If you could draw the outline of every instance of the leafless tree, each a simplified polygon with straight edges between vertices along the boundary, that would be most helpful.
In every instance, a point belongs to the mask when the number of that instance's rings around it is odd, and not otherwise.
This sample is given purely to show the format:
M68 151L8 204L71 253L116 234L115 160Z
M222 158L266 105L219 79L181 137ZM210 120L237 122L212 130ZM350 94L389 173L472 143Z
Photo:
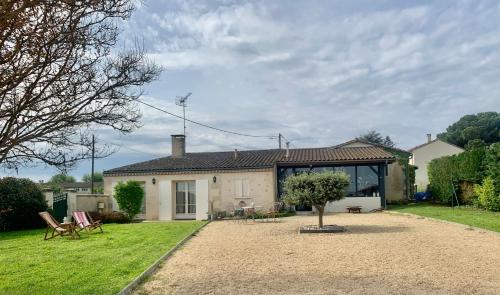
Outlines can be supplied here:
M120 0L0 0L0 166L10 169L40 161L46 164L63 168L89 156L92 130L99 126L129 133L139 126L141 116L136 103L142 93L142 86L157 78L162 70L146 58L143 50L136 46L132 50L117 52L115 48L118 40L119 22L129 18L134 8L132 1Z

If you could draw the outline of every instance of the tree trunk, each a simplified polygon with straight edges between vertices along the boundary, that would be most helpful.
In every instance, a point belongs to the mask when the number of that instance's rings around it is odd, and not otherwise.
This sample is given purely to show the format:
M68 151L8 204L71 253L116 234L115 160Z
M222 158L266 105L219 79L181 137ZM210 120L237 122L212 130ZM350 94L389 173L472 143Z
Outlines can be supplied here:
M324 208L322 205L321 207L317 207L318 211L319 221L319 228L323 228L323 220Z

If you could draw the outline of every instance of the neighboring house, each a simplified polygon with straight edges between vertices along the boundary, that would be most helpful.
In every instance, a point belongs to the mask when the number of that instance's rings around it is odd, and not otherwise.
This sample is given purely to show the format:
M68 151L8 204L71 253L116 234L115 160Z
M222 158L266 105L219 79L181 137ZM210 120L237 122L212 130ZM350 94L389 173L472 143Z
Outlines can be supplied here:
M235 207L249 205L262 206L267 209L283 196L283 182L288 176L305 171L346 171L351 177L351 183L347 190L347 198L330 204L326 208L327 212L345 211L346 206L361 205L365 211L384 207L386 202L386 183L392 183L394 179L402 178L398 171L387 171L387 167L396 161L396 156L381 147L367 143L349 144L344 146L320 148L282 149L218 152L185 153L185 137L181 135L172 135L172 156L161 158L104 171L104 193L112 195L116 184L121 181L136 180L144 183L145 193L145 218L152 220L192 219L207 219L209 212L233 210ZM391 193L402 199L404 193L402 187L395 190L389 185ZM306 206L299 206L298 210L312 210Z
M431 160L445 156L455 155L462 153L464 149L436 138L432 141L431 134L427 134L427 142L423 144L417 146L409 150L413 155L412 159L410 160L410 164L414 165L418 167L415 174L415 183L417 186L417 190L421 191L426 189L429 183L428 174L428 165Z
M61 183L56 185L60 187L60 191L54 191L52 184L48 183L41 183L40 185L45 196L45 199L48 205L52 208L54 194L70 192L80 194L91 194L91 182L67 182ZM94 182L94 191L99 192L97 191L102 191L103 187L103 182Z

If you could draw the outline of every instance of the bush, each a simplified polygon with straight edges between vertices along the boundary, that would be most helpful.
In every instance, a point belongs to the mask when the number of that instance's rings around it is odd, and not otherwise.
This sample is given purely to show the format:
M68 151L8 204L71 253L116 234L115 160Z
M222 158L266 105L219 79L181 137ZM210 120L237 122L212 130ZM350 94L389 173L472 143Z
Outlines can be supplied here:
M103 223L127 223L131 222L127 215L122 212L118 212L114 211L116 212L105 212L101 213L97 212L89 212L89 214L94 221L99 220Z
M144 190L141 185L138 181L130 180L130 181L118 183L115 187L115 198L118 204L121 211L125 212L131 221L138 213L140 213L142 201L144 197Z
M474 191L478 195L479 205L484 208L493 211L500 211L500 196L495 190L495 186L493 178L489 177L486 177L481 185L475 185Z
M474 191L474 184L470 182L466 181L460 181L459 184L459 192L457 192L460 202L460 204L475 205L477 205L478 200L477 199L477 195Z
M44 226L45 224L38 214L38 212L47 211L48 207L43 194L38 185L28 179L22 179L10 177L0 179L0 231L18 230L23 229L40 228Z

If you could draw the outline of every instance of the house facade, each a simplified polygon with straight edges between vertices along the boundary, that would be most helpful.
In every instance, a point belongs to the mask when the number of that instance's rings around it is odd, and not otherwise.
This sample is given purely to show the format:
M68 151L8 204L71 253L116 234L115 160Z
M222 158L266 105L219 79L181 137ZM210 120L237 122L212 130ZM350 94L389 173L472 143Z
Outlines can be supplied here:
M121 181L134 180L141 182L144 186L145 192L144 210L146 219L155 220L190 219L206 219L211 212L220 211L231 211L238 207L253 205L267 209L283 197L283 181L290 175L307 171L344 171L351 176L351 182L347 190L347 197L343 200L331 203L326 208L326 212L344 212L347 206L360 205L366 211L383 207L388 199L403 198L404 192L398 180L401 176L400 170L394 169L396 160L394 155L380 147L368 144L353 144L340 147L259 150L199 153L185 153L185 138L181 135L172 135L172 156L111 169L104 172L104 193L112 195L114 191L114 186ZM297 210L311 211L312 207L298 206ZM118 209L116 202L113 209Z
M409 163L418 167L418 168L415 172L415 182L418 190L425 190L429 184L428 171L428 164L433 160L445 156L449 156L458 154L462 153L464 149L436 138L432 141L431 134L427 134L427 142L423 144L417 146L409 150L413 155Z

